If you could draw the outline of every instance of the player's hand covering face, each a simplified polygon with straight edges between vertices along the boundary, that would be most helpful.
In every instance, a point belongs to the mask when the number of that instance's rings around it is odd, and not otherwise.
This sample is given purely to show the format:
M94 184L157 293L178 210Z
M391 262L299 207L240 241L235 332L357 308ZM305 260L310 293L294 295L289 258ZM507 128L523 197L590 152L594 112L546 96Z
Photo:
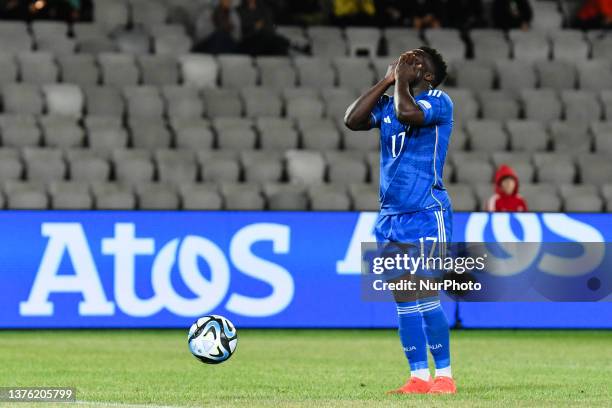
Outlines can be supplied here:
M413 51L404 53L400 57L395 72L396 79L400 78L407 81L410 84L414 84L420 81L423 78L424 58L419 52Z
M399 58L395 60L390 64L389 65L387 71L385 75L385 79L394 84L396 79L395 73L399 60Z

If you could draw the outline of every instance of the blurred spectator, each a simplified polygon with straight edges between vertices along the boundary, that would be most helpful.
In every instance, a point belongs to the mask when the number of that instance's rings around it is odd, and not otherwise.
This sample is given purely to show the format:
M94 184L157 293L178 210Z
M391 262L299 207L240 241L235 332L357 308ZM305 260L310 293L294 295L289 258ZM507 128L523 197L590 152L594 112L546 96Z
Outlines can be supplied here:
M501 165L498 169L495 176L495 193L488 201L487 206L487 211L494 212L523 212L528 211L526 203L522 196L518 194L519 186L519 180L514 170L509 166L505 165Z
M379 25L383 27L388 26L409 26L412 22L412 17L410 11L411 8L410 1L404 0L376 0L375 2L376 14Z
M195 52L199 52L216 54L231 53L237 53L239 45L236 37L237 27L240 24L238 15L234 9L232 0L220 0L219 4L214 9L211 17L214 28L212 33L203 40L195 44L193 50Z
M245 52L252 55L285 55L288 53L289 41L275 32L273 22L272 13L264 1L260 0L243 0L241 5L238 10L240 17L242 32L242 47Z
M612 0L585 0L577 14L577 20L578 26L585 29L602 28L612 25Z
M376 14L376 10L374 0L333 0L333 11L332 9L334 23L344 26L351 25L372 25Z
M485 25L482 0L445 0L443 5L445 14L443 25L447 27L451 27L463 30L468 30L477 27L481 27Z
M91 0L2 0L0 3L0 18L5 19L21 20L48 19L70 21L75 21L82 20L84 10L91 10L92 7Z
M4 20L25 20L29 18L29 2L18 0L4 0L0 2L0 18Z
M505 30L519 28L525 30L529 29L529 26L533 16L533 12L529 0L495 0L493 4L493 18L495 27Z
M441 28L441 22L444 11L443 2L440 0L410 0L410 8L413 19L412 18L413 27L419 30L431 28Z

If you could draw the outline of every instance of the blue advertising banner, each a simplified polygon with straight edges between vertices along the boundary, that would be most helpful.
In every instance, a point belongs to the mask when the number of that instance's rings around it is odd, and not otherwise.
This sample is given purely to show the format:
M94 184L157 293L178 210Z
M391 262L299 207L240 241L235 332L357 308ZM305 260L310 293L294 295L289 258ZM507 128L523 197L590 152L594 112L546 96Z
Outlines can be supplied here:
M186 327L200 316L213 313L224 315L241 327L396 327L395 309L393 303L365 302L360 298L360 244L374 241L372 229L376 219L376 213L264 212L16 212L0 211L0 328ZM494 242L602 242L612 240L612 216L605 214L459 214L454 216L453 241ZM511 304L459 304L459 310L463 325L471 327L612 327L612 302L564 304L564 309L551 307L547 313L530 313L525 310L541 308L542 304L522 305L520 316L514 312L518 306ZM564 310L583 310L599 314L598 318L584 320L580 313L568 315ZM455 323L456 304L447 301L444 305L451 324ZM533 263L547 254L535 253ZM577 270L576 275L590 272Z

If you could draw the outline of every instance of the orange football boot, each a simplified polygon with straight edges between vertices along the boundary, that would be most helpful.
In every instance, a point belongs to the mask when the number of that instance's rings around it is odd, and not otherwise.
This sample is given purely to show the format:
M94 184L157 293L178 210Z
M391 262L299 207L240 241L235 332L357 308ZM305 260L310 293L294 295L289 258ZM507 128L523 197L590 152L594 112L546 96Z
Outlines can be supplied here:
M455 394L457 391L457 389L453 378L444 376L439 376L434 379L429 391L430 394Z
M416 377L412 377L406 382L407 383L398 389L387 392L387 394L425 394L429 392L431 388L433 383L431 378L427 381L421 379Z

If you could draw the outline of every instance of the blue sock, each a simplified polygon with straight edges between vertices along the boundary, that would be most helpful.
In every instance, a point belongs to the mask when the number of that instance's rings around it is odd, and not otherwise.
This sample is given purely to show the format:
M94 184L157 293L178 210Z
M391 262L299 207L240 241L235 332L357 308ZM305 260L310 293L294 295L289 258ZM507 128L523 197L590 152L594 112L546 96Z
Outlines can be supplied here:
M402 302L397 304L397 308L399 320L399 336L413 376L419 370L428 369L427 352L427 342L423 328L423 318L420 313L418 303L416 302ZM427 377L430 375L427 372Z
M450 377L450 334L448 321L442 308L438 297L418 300L419 310L423 317L426 336L430 351L435 362L436 370L439 376L439 370L444 369L441 373Z

